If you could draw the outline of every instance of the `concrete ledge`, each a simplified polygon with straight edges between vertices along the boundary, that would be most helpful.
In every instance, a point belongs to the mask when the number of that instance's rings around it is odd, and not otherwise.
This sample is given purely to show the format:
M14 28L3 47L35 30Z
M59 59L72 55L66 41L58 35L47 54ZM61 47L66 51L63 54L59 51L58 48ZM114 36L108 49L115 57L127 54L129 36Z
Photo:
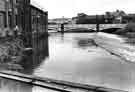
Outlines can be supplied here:
M0 77L13 80L22 82L37 86L40 86L48 89L65 92L77 92L79 91L84 92L88 91L86 92L90 91L91 92L91 91L94 92L127 92L125 91L119 90L108 88L91 85L88 85L76 83L74 83L66 81L57 80L48 78L43 78L35 76L21 74L21 73L14 72L10 71L12 72L6 71L2 71L4 72L0 72Z

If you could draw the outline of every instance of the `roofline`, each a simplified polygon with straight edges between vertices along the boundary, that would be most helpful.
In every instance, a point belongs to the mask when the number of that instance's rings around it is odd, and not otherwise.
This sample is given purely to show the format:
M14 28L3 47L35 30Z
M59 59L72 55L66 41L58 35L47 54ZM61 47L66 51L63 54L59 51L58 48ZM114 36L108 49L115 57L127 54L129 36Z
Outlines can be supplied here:
M43 13L48 13L48 11L45 11L31 4L30 3L30 7L31 7Z

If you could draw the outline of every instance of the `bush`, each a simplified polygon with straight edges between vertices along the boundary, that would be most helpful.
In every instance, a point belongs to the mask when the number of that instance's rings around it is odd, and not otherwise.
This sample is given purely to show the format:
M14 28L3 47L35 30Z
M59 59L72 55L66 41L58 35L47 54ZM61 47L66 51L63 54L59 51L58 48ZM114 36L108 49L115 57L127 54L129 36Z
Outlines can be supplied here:
M135 32L135 23L130 23L128 24L127 24L126 28L125 26L125 31L128 32Z

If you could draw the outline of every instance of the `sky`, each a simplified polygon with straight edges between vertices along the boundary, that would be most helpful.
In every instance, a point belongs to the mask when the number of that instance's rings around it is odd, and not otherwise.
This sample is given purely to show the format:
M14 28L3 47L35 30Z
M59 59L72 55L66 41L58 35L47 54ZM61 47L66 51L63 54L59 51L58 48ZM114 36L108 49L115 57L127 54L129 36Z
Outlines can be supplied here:
M89 15L102 14L103 14L107 11L116 11L117 9L125 11L127 13L135 13L135 0L32 0L32 3L41 7L46 11L48 11L48 15L49 19L56 18L62 18L64 16L65 18L69 18L77 16L77 13L85 13Z

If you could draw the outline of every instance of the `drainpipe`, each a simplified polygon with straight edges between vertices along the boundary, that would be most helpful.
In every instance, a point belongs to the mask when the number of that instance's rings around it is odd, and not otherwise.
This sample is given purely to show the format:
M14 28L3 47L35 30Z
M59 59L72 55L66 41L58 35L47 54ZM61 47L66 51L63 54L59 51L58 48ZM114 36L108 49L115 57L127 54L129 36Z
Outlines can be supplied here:
M12 30L15 26L15 19L16 21L15 16L15 11L14 0L11 0L11 7L12 11L11 22L11 28Z
M9 7L9 0L6 0L5 3L6 16L6 27L9 28L9 12L8 14Z

